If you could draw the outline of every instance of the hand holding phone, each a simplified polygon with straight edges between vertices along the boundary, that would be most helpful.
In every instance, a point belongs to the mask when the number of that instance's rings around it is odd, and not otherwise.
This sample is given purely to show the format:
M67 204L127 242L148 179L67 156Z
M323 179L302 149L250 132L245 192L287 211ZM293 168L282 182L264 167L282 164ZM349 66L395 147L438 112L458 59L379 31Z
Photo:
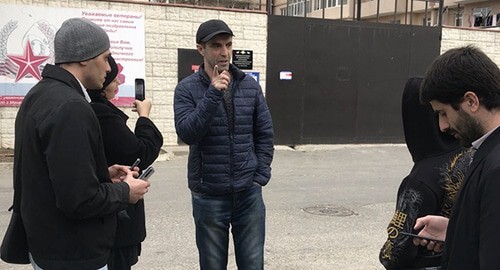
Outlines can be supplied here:
M145 98L145 83L144 79L140 78L136 78L135 81L135 99L138 100L143 101Z
M413 237L426 240L429 241L433 241L437 243L444 243L444 241L443 240L433 239L435 238L424 237L417 234L406 232L399 232L400 234Z
M122 220L129 220L130 218L126 210L123 210L118 213L118 218ZM130 171L131 170L133 171L135 167L136 167L140 164L141 160L140 158L137 158L134 162L130 167Z

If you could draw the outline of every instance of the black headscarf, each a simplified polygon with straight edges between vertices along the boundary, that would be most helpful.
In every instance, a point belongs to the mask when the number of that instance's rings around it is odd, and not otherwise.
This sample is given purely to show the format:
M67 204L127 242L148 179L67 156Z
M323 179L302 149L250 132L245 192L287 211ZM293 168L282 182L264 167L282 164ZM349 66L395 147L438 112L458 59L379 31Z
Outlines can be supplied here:
M103 90L115 79L118 74L118 68L117 64L112 56L109 56L108 61L111 68L111 72L107 73L103 86L101 90Z

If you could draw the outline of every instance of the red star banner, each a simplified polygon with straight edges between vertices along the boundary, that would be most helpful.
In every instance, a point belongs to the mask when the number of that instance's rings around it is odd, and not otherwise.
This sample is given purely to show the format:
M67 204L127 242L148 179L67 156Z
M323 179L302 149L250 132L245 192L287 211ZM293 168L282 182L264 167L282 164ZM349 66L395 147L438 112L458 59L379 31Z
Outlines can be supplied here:
M45 62L50 56L35 56L33 53L29 40L28 40L25 48L24 55L22 56L7 55L7 57L17 64L19 67L16 77L15 82L17 82L28 74L30 74L37 79L41 80L40 72L39 69L39 65Z

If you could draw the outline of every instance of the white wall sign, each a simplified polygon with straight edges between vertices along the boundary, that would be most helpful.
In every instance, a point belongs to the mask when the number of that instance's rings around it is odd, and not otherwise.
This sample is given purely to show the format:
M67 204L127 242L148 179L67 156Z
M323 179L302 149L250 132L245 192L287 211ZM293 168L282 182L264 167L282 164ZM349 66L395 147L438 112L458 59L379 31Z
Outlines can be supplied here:
M110 38L112 54L119 66L119 77L123 84L119 88L117 98L112 102L121 106L130 105L134 99L134 78L145 78L144 16L142 13L121 11L42 7L38 6L10 5L0 4L1 13L0 20L0 106L19 106L29 89L41 79L41 72L47 63L54 64L54 45L53 40L57 30L65 20L74 17L85 17L99 25L107 32Z
M293 75L291 71L280 71L280 77L279 75L280 80L292 80Z

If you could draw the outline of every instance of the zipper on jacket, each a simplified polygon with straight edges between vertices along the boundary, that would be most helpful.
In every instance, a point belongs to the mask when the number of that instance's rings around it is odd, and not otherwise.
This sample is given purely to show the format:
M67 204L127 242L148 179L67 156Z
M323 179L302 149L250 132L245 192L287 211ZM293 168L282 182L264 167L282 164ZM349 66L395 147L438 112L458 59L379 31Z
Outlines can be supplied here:
M203 184L203 163L204 165L203 157L204 159L203 154L203 150L198 151L200 152L200 175L201 173L200 178L200 184Z
M234 194L234 173L233 169L234 159L233 157L234 153L234 111L235 111L234 104L234 91L228 93L232 95L228 101L224 96L224 107L226 108L226 112L228 124L229 138L229 169L230 185L231 193ZM232 85L225 91L229 91L233 90L235 85ZM224 95L228 95L225 92ZM227 104L230 102L232 104Z

